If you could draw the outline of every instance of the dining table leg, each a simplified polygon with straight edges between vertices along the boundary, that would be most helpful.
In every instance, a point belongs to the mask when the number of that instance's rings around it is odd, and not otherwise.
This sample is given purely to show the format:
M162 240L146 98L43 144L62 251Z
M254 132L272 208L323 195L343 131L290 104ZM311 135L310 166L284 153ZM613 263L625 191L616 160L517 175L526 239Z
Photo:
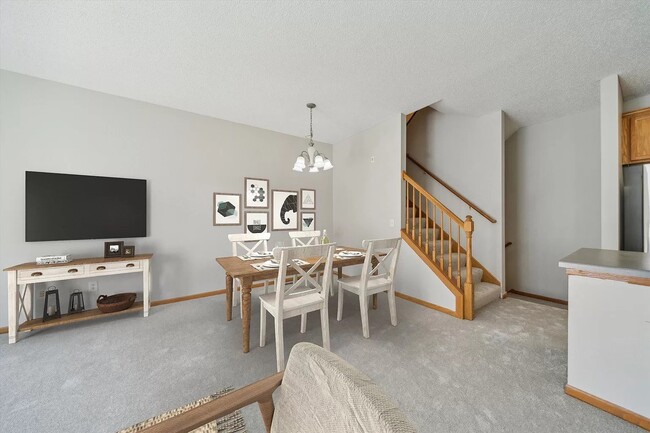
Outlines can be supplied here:
M232 309L233 287L233 277L229 275L226 275L226 315L227 321L232 321Z
M242 302L242 307L243 311L242 318L243 344L243 352L248 354L250 347L250 338L251 306L251 300L252 278L246 277L241 280Z
M372 307L375 311L378 307L378 293L377 295L376 293L372 295Z

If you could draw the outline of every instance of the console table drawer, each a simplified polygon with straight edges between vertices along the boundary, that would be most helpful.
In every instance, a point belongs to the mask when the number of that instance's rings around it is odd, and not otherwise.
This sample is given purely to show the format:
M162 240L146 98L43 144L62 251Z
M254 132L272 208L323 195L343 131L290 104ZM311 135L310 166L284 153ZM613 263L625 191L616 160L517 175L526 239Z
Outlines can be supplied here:
M107 262L106 263L96 264L90 265L89 272L90 275L101 275L123 273L138 272L142 269L141 261L137 260L131 261Z
M60 279L78 278L86 273L86 269L85 265L78 265L74 266L68 266L50 267L39 269L37 268L18 271L18 281L32 281L36 280L41 281L53 281Z

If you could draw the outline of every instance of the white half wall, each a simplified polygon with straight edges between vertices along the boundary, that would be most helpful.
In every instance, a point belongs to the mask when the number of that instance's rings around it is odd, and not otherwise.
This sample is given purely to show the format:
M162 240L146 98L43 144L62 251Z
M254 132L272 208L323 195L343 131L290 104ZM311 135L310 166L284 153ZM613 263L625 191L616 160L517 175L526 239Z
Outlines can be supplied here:
M622 97L618 75L613 75L600 80L600 109L601 175L601 248L607 249L618 250L620 245L620 200L622 185L622 168L620 162L620 150L621 118L623 106Z
M587 111L573 114L539 124L521 128L506 142L505 174L506 188L506 241L513 243L506 250L507 288L564 300L567 300L567 280L564 270L557 267L558 260L582 247L598 248L601 242L600 201L600 115L598 106Z
M166 299L225 288L225 276L213 259L232 254L226 234L243 232L244 226L216 227L212 225L212 192L244 193L244 176L270 179L270 189L298 190L305 187L317 190L316 229L332 229L332 179L334 170L315 174L297 173L291 170L295 158L306 145L306 139L83 89L0 70L0 268L31 261L38 255L70 253L79 258L103 256L103 240L90 240L55 242L25 242L25 219L24 182L26 170L148 179L149 237L123 240L136 246L136 252L153 252L153 300ZM135 275L98 278L99 292L85 292L86 304L92 306L97 295L141 290L141 278ZM61 291L62 308L66 313L69 291L76 288L88 290L88 281L54 283ZM7 296L0 297L0 326L7 325ZM287 232L272 232L270 247L278 241L289 242ZM318 149L331 157L332 145L317 142ZM366 207L369 216L375 215L373 202L369 200ZM6 276L3 275L0 292L6 293ZM42 312L42 305L37 297L36 312ZM396 205L394 218L399 221L399 209ZM396 177L394 189L400 188ZM305 110L305 127L309 125Z
M479 117L451 114L443 114L429 107L419 111L410 123L407 133L407 152L412 157L494 218L498 222L492 223L470 207L407 159L407 173L453 212L462 219L471 214L475 224L473 239L473 248L476 259L503 284L505 275L504 252L504 115L501 110Z

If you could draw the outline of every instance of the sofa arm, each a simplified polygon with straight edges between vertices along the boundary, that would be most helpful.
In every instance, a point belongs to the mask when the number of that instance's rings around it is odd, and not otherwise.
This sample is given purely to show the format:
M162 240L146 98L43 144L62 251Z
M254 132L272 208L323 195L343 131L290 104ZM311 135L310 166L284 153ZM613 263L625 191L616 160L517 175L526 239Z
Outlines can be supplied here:
M201 426L251 404L257 402L259 405L267 432L269 433L273 417L274 407L272 397L273 392L281 385L283 377L283 371L234 391L207 403L142 430L143 433L182 433L189 432Z

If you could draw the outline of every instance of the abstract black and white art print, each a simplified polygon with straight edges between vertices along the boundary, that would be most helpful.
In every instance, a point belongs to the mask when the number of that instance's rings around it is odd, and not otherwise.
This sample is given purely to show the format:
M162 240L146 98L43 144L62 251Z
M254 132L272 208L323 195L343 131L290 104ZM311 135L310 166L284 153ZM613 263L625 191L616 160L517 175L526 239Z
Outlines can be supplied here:
M268 212L245 212L245 232L249 234L255 234L268 233L269 229L268 224Z
M269 182L267 179L245 178L245 208L261 208L268 209L269 205Z
M301 209L312 209L312 210L316 208L316 191L312 189L301 189Z
M213 193L213 226L237 225L241 225L242 220L241 207L241 194L219 193Z
M316 230L316 214L313 212L302 212L300 222L301 220L301 230L304 231L311 231Z
M297 230L299 226L298 221L298 192L294 191L272 190L272 230Z

